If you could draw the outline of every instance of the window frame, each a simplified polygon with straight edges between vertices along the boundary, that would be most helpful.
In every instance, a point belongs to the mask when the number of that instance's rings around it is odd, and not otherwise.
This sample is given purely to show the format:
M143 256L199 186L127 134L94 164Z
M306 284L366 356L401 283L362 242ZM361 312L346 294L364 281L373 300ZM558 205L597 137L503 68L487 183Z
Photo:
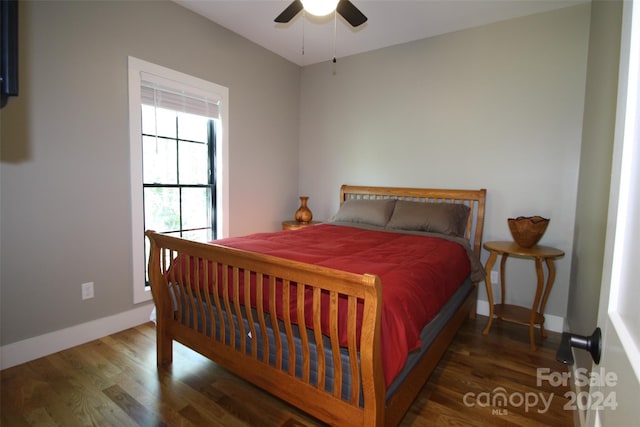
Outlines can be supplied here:
M216 136L215 161L216 204L217 208L215 213L216 235L220 238L228 236L229 189L228 144L228 103L229 92L228 88L184 73L129 56L128 61L129 138L130 142L130 186L131 208L132 287L134 304L142 303L152 299L150 288L145 281L145 268L146 264L143 235L144 231L142 131L141 116L141 73L153 74L167 80L175 82L177 87L186 85L211 94L220 99L219 112L219 125Z

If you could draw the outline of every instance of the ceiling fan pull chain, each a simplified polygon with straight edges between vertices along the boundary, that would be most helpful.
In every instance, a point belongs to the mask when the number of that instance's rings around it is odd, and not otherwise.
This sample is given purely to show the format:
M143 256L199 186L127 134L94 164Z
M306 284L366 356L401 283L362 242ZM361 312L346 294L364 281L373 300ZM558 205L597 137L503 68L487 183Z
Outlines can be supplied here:
M336 63L336 44L337 24L337 11L334 11L334 31L333 50L333 58L332 62L335 63Z
M303 10L302 29L302 55L304 55L305 41L305 27L306 15L306 11Z

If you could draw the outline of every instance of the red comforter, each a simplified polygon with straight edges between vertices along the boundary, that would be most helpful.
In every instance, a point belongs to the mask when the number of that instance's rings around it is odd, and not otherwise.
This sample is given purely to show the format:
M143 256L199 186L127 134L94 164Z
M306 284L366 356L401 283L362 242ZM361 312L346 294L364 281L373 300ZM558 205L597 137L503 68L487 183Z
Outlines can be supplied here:
M365 273L378 274L382 283L382 307L381 330L382 361L386 384L389 385L402 368L410 351L420 347L420 331L436 314L471 272L470 262L464 247L455 242L435 237L366 230L353 227L322 224L295 231L255 234L247 236L217 240L211 243L257 252L360 274Z

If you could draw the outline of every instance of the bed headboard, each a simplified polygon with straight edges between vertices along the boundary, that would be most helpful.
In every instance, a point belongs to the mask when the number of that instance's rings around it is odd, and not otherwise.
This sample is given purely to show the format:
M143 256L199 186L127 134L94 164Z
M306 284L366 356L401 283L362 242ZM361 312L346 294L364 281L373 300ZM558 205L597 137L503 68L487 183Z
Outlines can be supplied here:
M391 199L413 201L427 203L453 203L466 205L471 209L465 233L465 237L470 241L471 247L479 258L481 254L482 237L484 222L486 189L472 190L446 189L411 188L367 186L354 186L345 184L341 186L340 197L340 203L352 199Z

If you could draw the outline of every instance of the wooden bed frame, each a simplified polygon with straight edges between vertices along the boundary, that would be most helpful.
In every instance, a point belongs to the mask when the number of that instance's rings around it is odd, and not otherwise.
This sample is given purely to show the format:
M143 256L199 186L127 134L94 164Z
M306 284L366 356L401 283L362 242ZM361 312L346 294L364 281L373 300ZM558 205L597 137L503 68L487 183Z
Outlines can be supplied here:
M209 358L239 376L321 420L332 425L377 426L398 424L433 371L466 317L475 316L477 287L476 285L399 388L387 399L385 394L380 345L381 299L381 283L378 276L367 274L360 275L221 246L194 242L146 231L151 243L149 270L152 292L157 312L157 364L163 366L172 363L172 345L175 340ZM290 360L287 369L282 369L284 352L295 353L292 347L294 328L288 314L279 322L271 322L261 307L254 310L241 310L243 302L229 298L228 292L216 299L211 293L191 291L208 285L200 283L199 275L207 278L207 264L222 272L222 287L233 289L233 296L242 288L246 297L250 291L247 272L269 283L269 304L275 313L276 283L284 288L282 305L294 303L290 298L301 300L305 289L313 294L314 317L321 302L320 295L329 293L331 325L329 339L314 341L313 337L321 336L319 313L312 325L297 324L302 345L302 360ZM466 234L475 253L480 256L484 218L486 190L449 190L354 186L342 185L340 195L341 203L350 199L392 199L442 203L463 203L471 208ZM337 332L337 302L339 297L348 299L349 319L353 319L357 301L365 301L359 351L356 346L355 320L349 322L348 331L349 366L344 367L351 372L353 388L350 399L343 399L340 386L334 386L332 391L327 391L323 373L326 368L326 360L319 355L317 361L318 381L310 381L310 342L315 343L318 356L326 346L332 349L335 385L342 383L342 369ZM188 283L173 284L173 294L168 282L177 282L169 271L170 262L180 254L201 262L203 272L193 272L179 281ZM267 326L275 330L275 367L258 357L256 345L248 345L246 337L265 336ZM209 307L209 317L221 333L206 333L206 327L197 328L196 311L174 305L176 292L202 307ZM249 326L231 321L220 312L245 313ZM263 351L269 355L268 341L263 339ZM263 298L261 287L256 286L258 300ZM279 340L278 333L286 334L287 340ZM302 374L294 372L296 362Z

